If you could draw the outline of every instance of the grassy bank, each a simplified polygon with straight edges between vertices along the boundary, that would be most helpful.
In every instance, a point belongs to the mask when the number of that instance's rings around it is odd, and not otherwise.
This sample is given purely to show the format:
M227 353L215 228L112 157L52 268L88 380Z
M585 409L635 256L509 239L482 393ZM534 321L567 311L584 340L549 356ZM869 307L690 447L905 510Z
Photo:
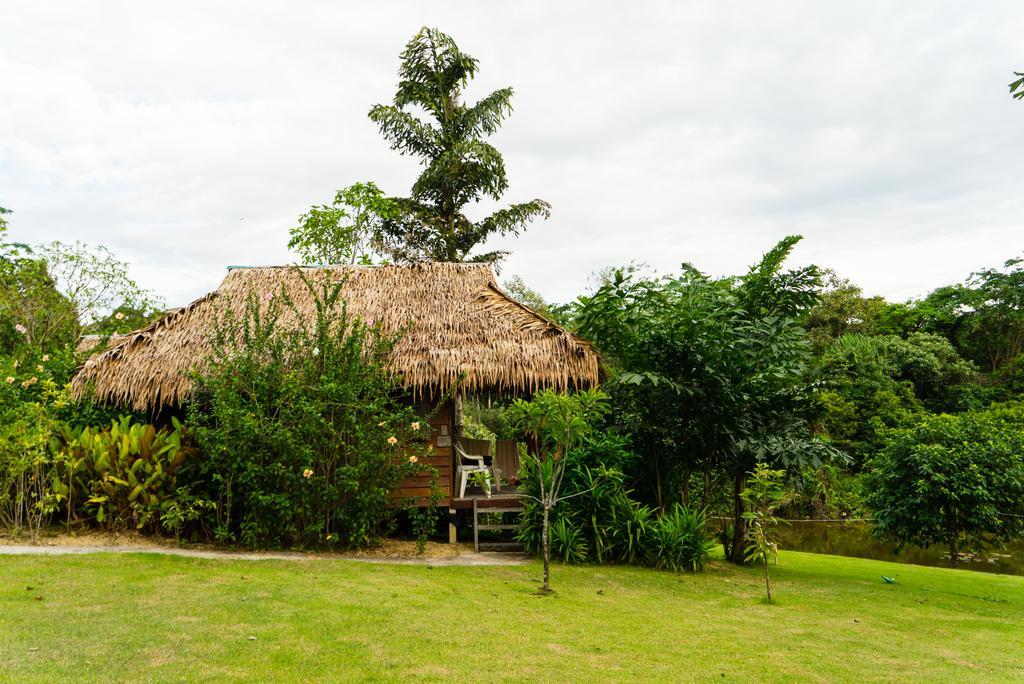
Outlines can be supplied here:
M962 680L999 681L1024 679L1024 579L839 557L783 552L776 582L777 603L763 604L760 572L715 563L706 573L691 576L623 567L554 567L555 598L535 597L539 566L434 568L335 561L217 561L147 555L35 557L0 557L0 679L46 681L57 679L195 681L212 679L343 680L628 680ZM896 578L897 584L883 584L882 574Z

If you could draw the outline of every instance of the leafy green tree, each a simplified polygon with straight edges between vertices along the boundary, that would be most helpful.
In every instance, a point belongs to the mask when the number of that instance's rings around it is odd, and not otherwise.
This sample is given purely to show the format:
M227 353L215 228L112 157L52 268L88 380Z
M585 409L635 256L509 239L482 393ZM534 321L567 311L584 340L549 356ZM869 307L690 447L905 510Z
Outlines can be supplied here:
M955 415L924 415L914 426L890 431L885 447L870 462L867 501L871 509L874 529L879 536L895 540L901 547L907 544L926 547L936 543L948 546L951 565L956 565L962 548L980 551L1024 535L1024 408L1020 404L997 407L986 411Z
M5 220L0 227L0 353L13 354L18 348L29 347L45 353L51 353L63 347L73 345L78 336L78 323L75 310L71 302L58 290L45 262L27 244L9 242L6 235L7 226Z
M396 217L396 207L373 182L354 184L338 191L332 204L314 206L299 218L299 224L291 229L288 247L298 254L303 265L364 264L372 263L376 254L375 246L379 241L382 222Z
M900 370L888 352L888 342L895 338L886 337L878 338L861 335L846 335L835 341L819 359L821 377L826 387L817 395L822 410L817 423L834 445L849 455L857 468L861 467L868 457L881 447L884 429L908 424L925 409L914 393L912 382L898 379Z
M541 544L544 568L542 593L550 593L550 518L552 509L561 501L571 496L581 496L584 492L577 491L565 496L562 489L570 461L569 455L594 431L597 424L609 411L607 396L599 390L587 390L572 394L559 393L552 390L543 390L534 394L531 400L516 400L510 408L512 419L518 429L532 440L536 448L529 458L531 468L536 475L537 496L533 497L542 510Z
M797 471L841 454L811 435L817 387L807 382L812 351L802 320L816 300L821 276L814 267L783 270L784 262L800 237L790 236L777 245L743 276L714 280L687 265L679 277L655 279L637 277L635 271L617 271L592 296L579 298L578 329L598 345L610 366L607 387L616 405L615 420L634 435L634 445L650 470L645 477L660 509L678 492L686 502L691 472L703 471L705 498L722 484L711 480L714 472L731 482L734 526L730 557L742 563L745 526L741 496L747 475L758 461L782 464Z
M503 286L504 291L515 300L549 319L559 323L564 323L559 307L546 301L540 293L530 288L520 276L514 275L504 281Z
M511 111L512 88L500 88L470 106L463 102L463 91L478 71L478 60L461 51L452 38L438 30L424 27L410 40L401 54L400 81L392 105L375 105L368 114L395 151L418 157L424 167L408 197L394 199L398 215L384 219L380 233L382 251L397 261L499 261L505 252L470 253L491 235L517 234L533 219L549 216L549 203L539 199L506 207L476 222L464 215L466 205L487 198L498 202L509 186L502 155L484 139L497 131Z
M153 302L139 302L135 306L124 304L117 307L104 316L98 318L83 328L83 333L104 337L112 335L123 334L145 327L161 314Z
M119 309L145 312L147 319L157 315L163 304L153 293L139 286L129 273L129 265L115 256L110 250L102 246L91 246L81 242L70 244L53 242L39 247L38 253L45 262L46 269L58 290L72 305L79 325L87 327L91 326L106 315ZM123 326L115 325L111 332L128 332Z

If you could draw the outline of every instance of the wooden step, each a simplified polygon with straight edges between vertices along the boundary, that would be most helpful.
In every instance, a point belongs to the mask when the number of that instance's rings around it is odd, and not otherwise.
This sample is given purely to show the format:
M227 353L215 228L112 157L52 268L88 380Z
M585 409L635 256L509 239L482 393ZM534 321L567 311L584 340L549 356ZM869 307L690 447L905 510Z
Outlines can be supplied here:
M487 550L500 551L523 551L525 547L522 543L516 542L486 542L479 542L478 550L483 551Z
M473 527L474 547L477 552L486 547L492 550L522 550L522 545L517 542L479 541L479 531L513 531L521 529L521 523L510 524L508 523L480 524L480 514L493 514L516 513L520 514L524 511L522 507L509 507L507 503L503 506L499 505L492 507L480 506L478 500L474 500L473 507Z

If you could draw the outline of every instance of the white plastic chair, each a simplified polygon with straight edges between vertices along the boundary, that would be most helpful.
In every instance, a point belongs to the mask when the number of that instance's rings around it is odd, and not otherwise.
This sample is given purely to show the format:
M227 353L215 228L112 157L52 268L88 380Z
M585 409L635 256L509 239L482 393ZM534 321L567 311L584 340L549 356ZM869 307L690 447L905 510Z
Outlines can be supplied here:
M459 460L457 467L457 474L460 480L460 498L465 498L465 492L468 482L469 474L473 472L485 472L487 481L486 494L490 499L491 495L491 490L494 480L490 469L485 463L485 457L482 455L475 455L467 454L458 443L455 447Z

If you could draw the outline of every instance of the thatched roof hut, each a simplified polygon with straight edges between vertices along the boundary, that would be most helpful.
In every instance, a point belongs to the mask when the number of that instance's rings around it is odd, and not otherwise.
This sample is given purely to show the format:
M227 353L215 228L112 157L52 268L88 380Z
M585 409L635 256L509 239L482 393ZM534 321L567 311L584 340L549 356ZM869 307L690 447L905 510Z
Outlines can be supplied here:
M459 391L527 394L539 388L573 389L594 386L598 380L599 357L591 345L507 296L497 285L490 266L474 264L430 263L406 266L302 268L312 278L343 277L342 295L351 314L391 335L404 331L392 354L391 365L406 387L421 394L447 390L460 375L465 375ZM181 404L191 392L190 370L201 370L209 350L208 337L218 310L229 309L242 313L249 291L274 294L284 286L300 311L311 308L312 297L301 281L297 267L231 268L218 289L186 306L167 313L147 327L126 336L87 361L73 379L73 393L81 398L91 387L97 400L145 411Z

